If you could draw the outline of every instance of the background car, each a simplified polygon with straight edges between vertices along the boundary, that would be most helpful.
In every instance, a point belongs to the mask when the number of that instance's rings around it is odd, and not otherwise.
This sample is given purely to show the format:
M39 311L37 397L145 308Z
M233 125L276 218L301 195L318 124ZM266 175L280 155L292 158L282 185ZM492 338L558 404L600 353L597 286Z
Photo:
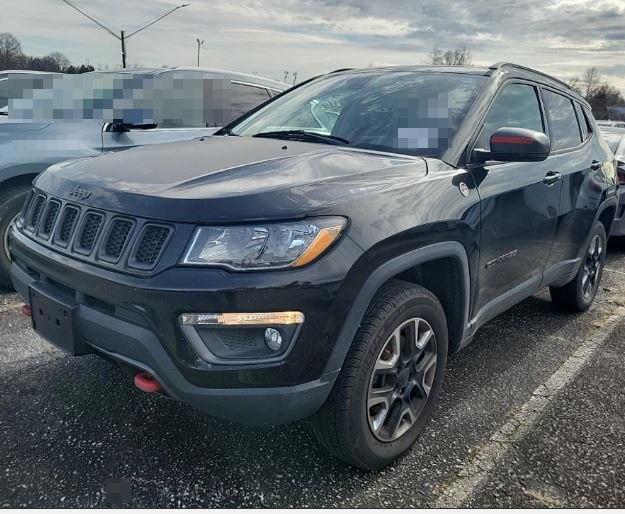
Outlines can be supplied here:
M615 126L607 127L603 126L601 130L603 136L608 145L615 156L617 161L617 170L618 180L621 188L625 187L625 128L620 128ZM621 189L619 205L611 233L611 237L620 237L625 236L625 195Z
M612 127L625 128L625 121L620 121L602 120L598 120L597 123L600 127Z
M211 134L224 125L291 86L262 77L229 71L197 68L161 69L97 72L75 75L29 72L0 72L0 111L3 97L7 104L0 123L0 243L0 286L10 286L8 271L10 263L7 246L7 229L19 212L34 177L51 165L63 161L94 156L109 151L116 151L138 146L189 139Z

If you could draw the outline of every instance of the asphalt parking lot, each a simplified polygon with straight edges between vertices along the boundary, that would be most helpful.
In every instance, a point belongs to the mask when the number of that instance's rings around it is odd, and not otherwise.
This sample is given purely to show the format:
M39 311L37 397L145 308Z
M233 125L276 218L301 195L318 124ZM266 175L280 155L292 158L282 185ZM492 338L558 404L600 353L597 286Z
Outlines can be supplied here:
M115 366L96 357L69 358L37 337L19 311L20 301L14 293L0 292L0 507L176 506L231 507L330 507L424 506L525 507L537 506L624 507L625 501L625 246L611 249L599 295L590 312L578 316L559 313L552 308L546 291L516 306L481 329L471 345L450 359L446 383L432 423L410 453L384 472L368 473L355 470L329 458L317 445L306 422L267 429L249 429L211 418L174 401L141 393Z

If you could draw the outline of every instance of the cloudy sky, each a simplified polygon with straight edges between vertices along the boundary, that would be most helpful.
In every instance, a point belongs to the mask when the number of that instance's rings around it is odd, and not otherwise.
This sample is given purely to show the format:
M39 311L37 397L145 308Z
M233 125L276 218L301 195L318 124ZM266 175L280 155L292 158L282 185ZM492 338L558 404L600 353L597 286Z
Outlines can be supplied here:
M566 79L582 73L589 66L597 66L603 75L625 91L625 0L185 0L192 4L128 40L128 63L144 65L194 65L196 57L196 36L206 41L202 51L202 66L252 72L282 80L284 70L297 71L299 79L343 67L361 67L390 64L422 64L433 47L446 48L464 44L472 51L474 64L489 64L504 60L532 66ZM26 54L43 55L55 50L62 51L78 64L88 62L96 66L117 66L120 60L119 42L59 0L0 0L0 31L9 31L20 39ZM71 0L77 5L114 29L131 31L176 5L178 0Z

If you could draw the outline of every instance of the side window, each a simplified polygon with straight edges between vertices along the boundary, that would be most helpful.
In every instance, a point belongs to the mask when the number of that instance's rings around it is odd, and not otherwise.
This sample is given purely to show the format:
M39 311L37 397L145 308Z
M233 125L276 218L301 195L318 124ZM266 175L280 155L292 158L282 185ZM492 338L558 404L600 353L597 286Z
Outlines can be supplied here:
M574 147L580 144L582 141L580 130L572 101L566 97L548 90L543 90L543 97L550 121L551 149L555 151Z
M226 124L244 114L255 107L271 98L267 90L262 87L258 87L232 82L231 85L231 119L226 121Z
M522 84L511 84L503 88L496 97L487 115L481 132L475 147L490 151L490 138L492 134L502 127L511 127L528 129L540 132L544 132L542 116L536 90L533 86Z
M574 102L574 106L578 122L581 131L582 141L586 141L589 136L588 132L588 128L585 117L583 113L580 105L576 102Z
M592 114L586 108L582 108L582 110L587 129L589 136L590 137L594 132L593 124L592 119Z

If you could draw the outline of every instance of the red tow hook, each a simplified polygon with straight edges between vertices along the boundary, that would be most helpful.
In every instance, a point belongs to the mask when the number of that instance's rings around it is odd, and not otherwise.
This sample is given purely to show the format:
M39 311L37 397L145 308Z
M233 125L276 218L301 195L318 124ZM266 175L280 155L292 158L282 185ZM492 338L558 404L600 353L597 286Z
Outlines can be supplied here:
M26 317L31 317L32 315L32 309L30 305L28 304L23 304L20 309L21 314Z
M157 392L161 389L161 385L150 373L143 371L136 374L134 378L134 383L137 388L147 393L153 393Z

